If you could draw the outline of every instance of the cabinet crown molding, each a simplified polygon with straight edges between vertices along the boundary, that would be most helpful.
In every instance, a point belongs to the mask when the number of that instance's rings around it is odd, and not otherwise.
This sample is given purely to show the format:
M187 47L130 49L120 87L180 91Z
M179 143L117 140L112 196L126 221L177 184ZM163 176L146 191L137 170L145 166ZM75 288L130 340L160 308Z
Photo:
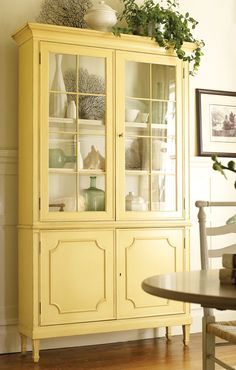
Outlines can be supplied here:
M45 40L55 42L62 42L66 35L67 43L78 43L78 38L81 45L87 45L89 40L89 44L92 46L101 46L113 49L119 48L121 50L145 51L160 54L174 56L176 55L173 49L169 48L168 50L162 47L159 47L155 40L150 37L123 34L119 37L115 36L112 32L105 32L79 28L54 25L37 23L27 23L11 35L18 45L22 44L33 37L35 40ZM196 45L194 43L184 42L183 49L188 53L195 49Z

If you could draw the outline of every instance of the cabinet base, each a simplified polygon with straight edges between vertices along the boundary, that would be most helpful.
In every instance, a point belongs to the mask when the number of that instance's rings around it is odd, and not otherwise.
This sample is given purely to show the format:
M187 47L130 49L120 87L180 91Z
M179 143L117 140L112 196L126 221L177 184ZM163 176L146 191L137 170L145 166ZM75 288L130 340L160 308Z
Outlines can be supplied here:
M96 330L96 327L94 323L90 323L90 325L93 325L93 332L91 328L86 334L98 333L107 332L127 330L134 329L147 329L152 327L155 328L166 327L166 338L167 342L171 340L171 330L172 326L177 326L182 324L183 334L183 341L184 345L188 345L190 337L190 331L191 316L185 317L185 320L176 317L167 319L161 318L156 322L157 318L152 318L152 326L148 325L146 319L146 324L138 327L130 327L133 325L126 323L126 327L121 328L117 321L112 322L117 324L116 329L111 330L109 322L105 328L105 322L95 324L102 324L104 329L102 330ZM33 339L32 336L32 332L27 332L22 328L20 329L21 345L21 352L23 356L26 352L26 347L27 337L32 338L32 354L33 362L35 363L39 362L39 355L40 339L43 339L57 337L77 335L82 334L80 329L73 333L67 325L67 333L59 333L57 334L52 330L53 328L37 328L34 330ZM79 325L81 330L81 325L85 326L89 323L84 323ZM163 320L167 324L160 325ZM35 335L37 331L38 335ZM59 328L54 328L55 330ZM169 323L172 322L172 325ZM82 333L85 334L85 332Z

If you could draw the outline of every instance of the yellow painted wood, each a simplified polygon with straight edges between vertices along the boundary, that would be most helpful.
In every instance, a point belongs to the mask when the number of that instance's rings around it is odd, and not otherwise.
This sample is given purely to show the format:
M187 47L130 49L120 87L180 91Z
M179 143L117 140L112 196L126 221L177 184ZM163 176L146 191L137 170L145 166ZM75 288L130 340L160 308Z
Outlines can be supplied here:
M25 355L27 351L27 336L26 336L22 334L20 334L21 346L21 354Z
M39 359L39 339L65 336L157 327L169 327L176 325L185 325L184 338L188 340L189 333L187 325L192 323L188 304L176 303L149 296L141 290L141 281L148 276L164 272L189 270L189 211L188 132L188 64L180 62L173 51L161 48L150 38L128 35L116 37L111 33L41 24L29 23L12 35L19 46L19 264L19 331L24 340L26 336L33 340L33 356L36 363ZM106 123L106 173L107 177L106 212L48 212L48 57L50 52L99 57L106 58ZM176 212L155 212L151 214L147 212L125 212L124 203L125 190L124 167L124 139L118 135L124 132L124 64L126 60L131 60L175 66L177 86L177 180L178 198ZM186 43L185 49L191 51L195 45ZM41 198L41 209L38 205Z
M183 325L182 327L183 331L183 341L184 345L188 346L187 345L189 344L190 338L190 326L188 323L187 325Z
M156 328L163 328L167 326L175 326L185 324L191 324L192 320L190 314L186 314L184 315L174 315L164 316L166 315L158 316L152 316L133 318L118 320L117 319L111 320L105 320L90 322L76 323L61 325L40 326L34 327L32 331L30 331L20 326L19 329L27 335L28 337L41 339L45 338L66 337L75 335L92 334L96 333L117 332L127 330L139 329Z
M32 354L33 362L36 363L40 362L39 361L39 349L40 341L37 339L33 339L32 342L32 351L33 349Z
M165 334L167 341L170 341L172 336L172 332L171 327L168 327L167 325L166 329L166 333Z
M40 261L41 271L40 275L41 299L41 316L40 321L42 325L62 324L74 322L92 321L108 319L114 318L114 297L113 287L114 283L113 279L114 273L113 269L114 247L113 232L100 230L95 231L91 230L83 231L66 232L62 231L50 231L41 233L41 252Z
M33 144L32 138L33 132L33 100L34 98L32 93L33 79L33 60L32 55L33 43L32 40L22 46L19 51L19 84L21 88L19 95L19 133L18 140L19 148L23 148L18 152L19 172L20 173L19 180L19 202L18 219L20 224L29 224L33 222ZM26 192L28 196L25 197Z
M19 298L18 307L19 322L24 324L25 327L29 328L33 328L34 304L33 288L35 279L34 276L35 271L33 271L33 234L31 230L21 230L20 228L18 235L18 273L19 277L18 284L18 294ZM25 334L24 333L20 331L21 334Z
M40 40L61 43L65 40L67 44L80 44L84 46L91 45L91 47L103 47L112 49L144 52L155 53L169 56L170 55L176 55L172 49L166 49L158 46L156 42L149 37L137 36L123 34L119 37L114 36L111 32L103 32L91 30L45 24L35 23L27 23L13 34L12 36L20 47L21 45L33 37L38 40ZM185 42L182 47L186 52L190 52L196 48L196 44Z
M184 261L184 250L183 246L184 240L184 234L183 230L160 229L158 230L133 229L129 230L117 230L117 240L119 247L117 252L118 270L118 317L132 317L152 315L175 314L185 312L184 304L181 302L172 301L152 296L144 292L141 287L142 281L146 278L158 274L162 274L172 271L172 272L185 270Z

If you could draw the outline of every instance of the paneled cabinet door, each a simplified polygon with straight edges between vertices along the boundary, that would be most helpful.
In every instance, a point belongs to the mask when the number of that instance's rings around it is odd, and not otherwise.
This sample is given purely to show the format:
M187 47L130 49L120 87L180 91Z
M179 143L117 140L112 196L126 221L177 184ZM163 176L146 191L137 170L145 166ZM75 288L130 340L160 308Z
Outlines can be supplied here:
M113 252L114 246L113 235L113 231L88 230L86 231L46 231L41 233L40 283L41 307L41 317L40 321L41 325L49 325L101 320L114 318L113 295Z
M141 317L153 315L163 315L184 313L185 308L185 304L181 302L172 301L150 295L143 291L141 287L141 282L146 278L158 274L183 270L185 261L183 243L183 230L179 229L139 230L134 229L130 230L117 230L118 269L118 318L135 317Z
M117 91L117 103L116 118L118 135L117 154L117 178L119 191L117 195L117 206L118 217L122 219L153 219L166 217L173 218L183 218L183 196L184 192L183 181L183 170L184 166L183 149L185 142L183 133L184 115L182 72L182 62L177 58L147 54L120 51L116 53Z
M41 167L41 219L46 220L89 220L110 219L114 217L113 212L114 205L112 192L113 172L113 127L112 105L113 95L112 64L113 52L108 50L71 45L41 42L41 81L40 85L41 91L41 130L40 151Z

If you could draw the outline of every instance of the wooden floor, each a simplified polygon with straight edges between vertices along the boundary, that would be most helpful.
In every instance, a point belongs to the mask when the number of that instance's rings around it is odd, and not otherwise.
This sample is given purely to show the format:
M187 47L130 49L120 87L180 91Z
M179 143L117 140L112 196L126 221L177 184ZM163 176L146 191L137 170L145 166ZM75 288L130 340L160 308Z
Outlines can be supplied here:
M17 354L0 355L0 370L30 370L28 369L40 370L130 370L201 370L201 334L191 334L189 348L182 345L182 336L174 336L170 342L166 343L165 338L155 339L150 339L139 341L135 341L110 344L51 350L42 350L40 353L41 356L39 364L33 364L31 358L31 353L29 352L24 356ZM235 350L230 347L221 347L219 350L226 360L236 363L236 355ZM217 365L216 369L221 369Z

